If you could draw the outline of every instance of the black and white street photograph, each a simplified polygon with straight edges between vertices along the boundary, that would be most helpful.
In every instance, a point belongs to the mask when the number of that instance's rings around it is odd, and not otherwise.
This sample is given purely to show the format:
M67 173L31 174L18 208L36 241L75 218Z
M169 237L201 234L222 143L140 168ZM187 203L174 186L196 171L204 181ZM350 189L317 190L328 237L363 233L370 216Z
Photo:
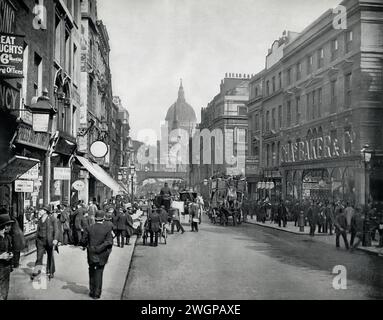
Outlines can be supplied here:
M98 305L103 301L126 302L132 319L216 317L236 319L244 314L243 301L383 301L383 0L0 0L0 301L84 301ZM190 301L181 308L172 303ZM301 313L291 306L286 312ZM140 302L140 308L133 309L133 302Z

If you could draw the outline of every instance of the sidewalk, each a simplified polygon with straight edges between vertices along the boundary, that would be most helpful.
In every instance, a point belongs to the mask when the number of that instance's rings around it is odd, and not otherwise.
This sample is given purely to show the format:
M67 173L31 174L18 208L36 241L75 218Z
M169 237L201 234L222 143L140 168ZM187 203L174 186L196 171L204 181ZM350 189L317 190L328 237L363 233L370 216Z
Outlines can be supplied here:
M36 257L36 253L22 258L20 268L14 271L11 276L9 300L92 300L89 296L89 287L88 283L89 279L88 272L87 253L80 248L70 246L60 247L60 254L55 253L56 271L55 278L49 282L43 274L40 281L36 280L32 282L30 279ZM100 300L120 300L128 274L137 238L133 236L130 241L131 245L124 248L124 249L114 246L104 273L103 294Z
M309 237L310 233L309 227L305 227L305 232L299 232L299 228L294 226L294 222L288 222L287 228L280 228L278 225L272 224L268 221L265 224L257 222L255 218L253 220L249 217L246 223L257 225L266 228L268 228L298 235ZM370 254L378 256L383 256L383 249L377 248L378 242L374 242L372 247L359 247L358 250L363 251ZM315 240L329 244L335 245L335 235L331 236L326 234L320 234L316 233L314 238Z

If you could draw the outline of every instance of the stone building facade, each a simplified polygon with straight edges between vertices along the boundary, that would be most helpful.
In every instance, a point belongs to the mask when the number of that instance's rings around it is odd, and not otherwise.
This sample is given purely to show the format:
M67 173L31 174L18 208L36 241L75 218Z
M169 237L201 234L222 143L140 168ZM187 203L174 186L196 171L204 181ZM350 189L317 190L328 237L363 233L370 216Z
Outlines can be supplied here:
M365 204L367 200L382 201L382 132L381 122L383 118L382 109L382 35L383 27L382 20L377 18L382 14L382 3L378 1L349 0L341 3L347 10L347 28L341 28L334 23L338 16L331 10L327 11L284 47L279 63L282 74L282 83L281 100L273 101L273 107L277 109L282 102L282 119L281 128L273 138L279 146L275 159L271 148L271 156L267 150L268 140L261 141L261 145L257 151L266 158L266 162L261 160L259 168L262 173L272 170L271 174L264 175L264 182L272 182L274 173L279 172L282 179L282 198L303 200L308 199L337 201L341 200L357 204ZM267 98L263 97L258 100L253 98L255 108L260 105L267 112ZM264 73L251 81L254 83L261 81L265 87L268 78ZM366 166L362 150L372 154L372 161ZM257 193L265 194L258 188L265 189L265 184L261 185L257 184ZM263 134L267 128L262 128ZM270 158L273 164L270 168Z

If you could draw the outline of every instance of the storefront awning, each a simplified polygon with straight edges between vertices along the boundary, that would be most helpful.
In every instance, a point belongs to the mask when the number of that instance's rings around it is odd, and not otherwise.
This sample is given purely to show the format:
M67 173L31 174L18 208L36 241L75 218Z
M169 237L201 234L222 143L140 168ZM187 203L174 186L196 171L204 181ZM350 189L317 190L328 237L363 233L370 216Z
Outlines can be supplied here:
M36 159L22 157L20 156L15 156L7 163L0 167L0 185L4 184L8 184L12 183L39 163L41 162Z
M98 180L105 185L110 188L113 192L118 193L127 193L127 191L117 182L103 169L98 165L89 161L89 160L85 158L80 156L76 156L76 157L79 161L89 172L91 174Z

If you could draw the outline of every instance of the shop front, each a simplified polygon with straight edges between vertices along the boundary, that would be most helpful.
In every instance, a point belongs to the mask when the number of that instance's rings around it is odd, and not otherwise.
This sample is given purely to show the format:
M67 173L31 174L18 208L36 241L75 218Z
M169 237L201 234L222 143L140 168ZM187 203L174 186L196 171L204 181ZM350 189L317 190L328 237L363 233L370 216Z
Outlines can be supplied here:
M259 199L258 183L262 181L263 179L263 175L259 167L259 158L257 157L247 157L246 160L246 178L248 186L248 196L249 200L254 201L258 201Z
M76 181L78 178L73 170L73 162L74 154L77 148L76 139L62 132L58 132L56 135L53 151L51 158L51 163L50 204L54 206L58 205L63 201L70 203L72 190L71 186L72 182Z
M299 201L312 200L318 202L336 202L341 201L355 205L364 204L365 190L365 172L361 165L361 160L344 159L344 160L327 161L324 163L315 163L290 166L284 166L284 175L285 199L292 201Z
M265 171L260 180L257 184L257 200L263 201L268 198L272 203L278 202L282 200L282 178L281 174L279 170L273 171Z

